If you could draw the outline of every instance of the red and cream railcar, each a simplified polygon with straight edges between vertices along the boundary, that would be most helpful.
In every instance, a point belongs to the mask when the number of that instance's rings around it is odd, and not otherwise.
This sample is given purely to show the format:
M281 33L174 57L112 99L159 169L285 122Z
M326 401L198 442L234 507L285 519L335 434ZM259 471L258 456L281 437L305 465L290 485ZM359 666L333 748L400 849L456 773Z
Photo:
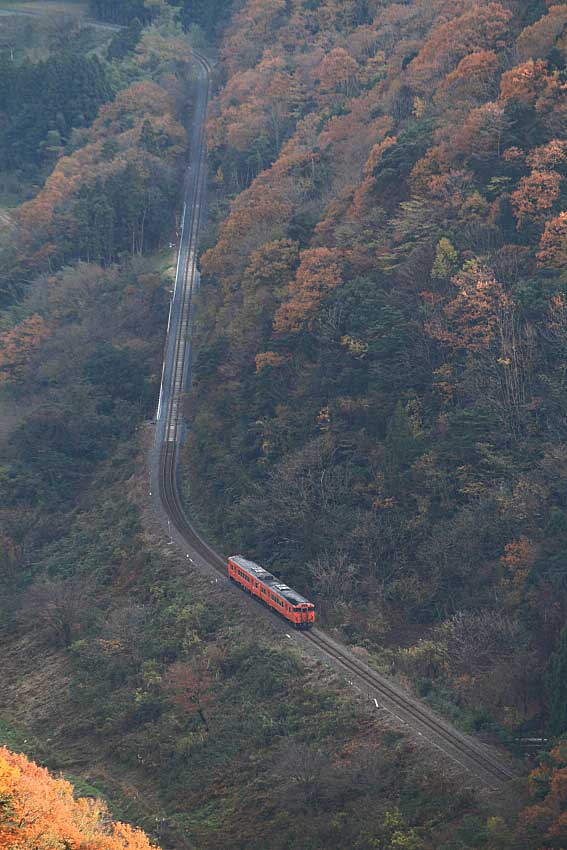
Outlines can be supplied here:
M291 623L296 629L308 629L313 626L315 619L315 606L259 565L236 554L228 559L228 575L230 579L271 608Z

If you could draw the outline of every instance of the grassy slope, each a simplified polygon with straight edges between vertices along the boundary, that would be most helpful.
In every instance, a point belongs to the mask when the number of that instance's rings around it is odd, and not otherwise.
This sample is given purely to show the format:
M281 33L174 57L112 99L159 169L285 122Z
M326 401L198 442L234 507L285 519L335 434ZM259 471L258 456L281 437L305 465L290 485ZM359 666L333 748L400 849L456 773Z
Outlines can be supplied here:
M70 648L54 647L46 631L31 632L19 615L9 625L2 639L5 677L0 702L0 712L8 726L0 728L0 737L14 745L26 738L26 749L35 757L94 787L111 801L115 815L135 820L169 846L206 848L317 847L324 838L327 847L342 847L364 830L377 830L370 813L400 807L405 819L427 836L429 817L451 822L464 808L475 811L467 795L449 801L445 780L421 768L397 736L366 716L355 700L338 686L333 675L317 662L308 665L284 644L280 632L258 634L255 624L246 622L240 598L187 569L164 538L140 527L146 494L145 445L137 449L135 441L119 464L116 458L100 473L86 511L50 556L50 563L72 556L78 573L94 561L113 575L110 595L98 586L95 603L101 614L97 623L84 630ZM208 733L190 705L177 704L165 685L171 655L191 665L206 657L213 680L207 700ZM117 617L142 606L148 617L146 626L127 635L116 627ZM103 562L104 541L109 535L121 553L114 563ZM124 516L133 513L126 524L107 525L108 515ZM134 577L127 569L134 553L143 565ZM109 656L106 642L116 640L118 632L124 645ZM337 805L343 815L333 827ZM254 814L242 816L242 807ZM378 770L380 781L370 779Z

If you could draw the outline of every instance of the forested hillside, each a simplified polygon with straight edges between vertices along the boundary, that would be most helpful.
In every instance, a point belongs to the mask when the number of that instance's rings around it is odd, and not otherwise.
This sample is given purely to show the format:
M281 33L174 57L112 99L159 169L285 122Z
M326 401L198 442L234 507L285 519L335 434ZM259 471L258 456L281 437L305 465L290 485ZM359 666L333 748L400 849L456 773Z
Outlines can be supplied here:
M359 703L319 664L308 665L267 627L264 635L243 613L239 597L187 570L187 562L149 529L146 455L151 436L143 426L155 416L169 293L176 258L168 243L175 236L192 103L191 56L184 33L166 9L149 27L135 21L92 51L50 49L38 59L22 39L8 72L13 80L42 79L38 69L88 67L100 73L102 97L95 108L58 130L47 98L45 121L21 130L23 142L30 139L28 160L15 162L4 176L33 175L20 203L1 213L0 414L0 641L1 647L0 742L74 778L79 796L105 796L117 821L140 824L160 846L204 850L353 848L451 846L454 837L473 847L477 833L513 835L514 826L494 817L494 811L413 751L404 739L364 712ZM145 839L128 828L113 828L96 804L73 803L68 784L49 781L42 770L2 751L0 758L0 846L81 846L81 829L89 832L86 847L145 847ZM10 105L1 114L6 139L27 111L27 95L17 99L9 89ZM30 143L44 133L61 133L51 159ZM50 86L72 92L74 82L48 72Z
M266 0L168 5L132 2L93 2L93 13L127 27L94 42L66 23L38 40L31 21L0 55L1 185L14 187L0 211L0 740L73 779L79 797L107 797L115 820L140 824L159 846L203 850L530 850L565 846L565 741L553 741L517 788L517 802L479 798L426 751L395 732L318 662L305 662L280 631L260 630L239 596L194 572L152 526L145 461L156 407L183 172L192 105L191 39L222 37L220 92L209 127L211 192L191 434L186 459L190 503L224 547L264 560L316 599L323 620L358 644L358 654L412 680L422 693L470 727L520 738L564 731L567 634L562 638L562 367L563 17L566 7L428 2L407 4ZM15 814L29 846L80 845L87 830L89 847L147 847L145 836L112 824L97 804L72 800L70 786L4 749L0 753L0 843L12 847Z
M225 548L244 550L316 598L325 622L391 665L434 702L478 728L495 726L511 736L566 733L567 595L567 427L564 386L567 363L567 4L517 0L506 2L364 2L248 0L235 15L222 44L224 82L209 127L214 216L202 262L205 278L191 438L186 458L191 502Z

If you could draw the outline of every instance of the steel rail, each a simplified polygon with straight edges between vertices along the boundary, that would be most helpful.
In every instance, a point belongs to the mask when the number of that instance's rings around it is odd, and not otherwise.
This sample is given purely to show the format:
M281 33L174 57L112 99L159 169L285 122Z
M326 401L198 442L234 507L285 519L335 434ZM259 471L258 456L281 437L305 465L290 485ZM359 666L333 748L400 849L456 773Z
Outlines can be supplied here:
M177 470L182 427L181 407L188 380L192 318L192 306L197 274L196 253L201 216L201 209L205 180L205 121L210 93L211 67L205 57L194 50L194 56L205 77L205 94L197 110L197 134L191 153L191 165L193 173L188 174L185 192L185 210L189 205L189 223L184 213L179 249L181 262L178 266L172 307L179 287L181 306L178 322L172 326L170 310L169 332L174 334L173 368L168 386L163 386L167 376L167 364L164 360L164 366L158 418L165 413L165 426L158 430L157 439L161 439L159 471L159 495L170 520L179 533L207 560L214 559L217 568L221 559L198 534L187 520L180 497ZM163 410L164 396L168 401Z
M378 695L386 711L393 714L402 722L414 726L430 743L445 752L444 746L452 750L451 757L462 766L467 768L466 761L472 760L478 768L501 783L515 779L516 774L499 760L483 745L456 729L433 713L429 708L418 701L410 698L401 688L351 655L348 651L339 646L317 628L307 633L304 637L333 658L351 674L360 679L365 686L370 686Z
M179 314L169 322L168 337L172 352L173 363L167 363L167 342L164 364L156 440L159 456L159 498L168 522L175 530L180 541L210 567L226 578L226 559L213 550L196 529L185 512L178 481L179 452L183 437L182 401L189 381L191 358L192 305L198 273L196 255L206 174L205 143L205 121L210 92L211 67L205 57L194 51L195 58L205 79L205 92L199 100L194 118L196 133L192 147L190 173L185 192L185 209L179 251L179 259L173 303L178 300ZM404 692L401 687L379 674L319 630L297 633L297 638L314 647L341 670L358 680L359 688L373 691L383 708L462 768L480 778L486 787L496 790L515 777L515 773L483 744L455 729L416 698Z

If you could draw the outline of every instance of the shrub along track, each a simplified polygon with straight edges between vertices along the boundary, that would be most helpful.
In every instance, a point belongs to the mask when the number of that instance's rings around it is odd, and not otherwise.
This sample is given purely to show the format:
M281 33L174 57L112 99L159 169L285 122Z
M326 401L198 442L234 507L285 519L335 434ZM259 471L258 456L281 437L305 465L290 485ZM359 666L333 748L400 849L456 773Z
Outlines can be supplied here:
M197 531L185 513L179 489L178 476L179 451L183 438L182 401L190 384L192 313L193 296L199 284L196 256L206 173L205 124L211 84L211 67L206 58L195 52L198 75L191 156L187 176L182 231L175 288L170 311L157 423L156 443L150 464L152 489L157 495L162 518L167 522L171 542L177 542L190 562L209 572L213 571L226 577L226 559L213 550ZM377 709L382 709L412 730L415 735L437 749L447 761L469 775L475 784L491 791L499 791L517 776L507 758L456 729L399 686L378 673L319 629L310 632L287 634L288 637L346 675L349 682L373 700ZM257 617L264 613L254 600L249 601L256 608L252 615ZM281 629L285 632L286 624L280 622Z

